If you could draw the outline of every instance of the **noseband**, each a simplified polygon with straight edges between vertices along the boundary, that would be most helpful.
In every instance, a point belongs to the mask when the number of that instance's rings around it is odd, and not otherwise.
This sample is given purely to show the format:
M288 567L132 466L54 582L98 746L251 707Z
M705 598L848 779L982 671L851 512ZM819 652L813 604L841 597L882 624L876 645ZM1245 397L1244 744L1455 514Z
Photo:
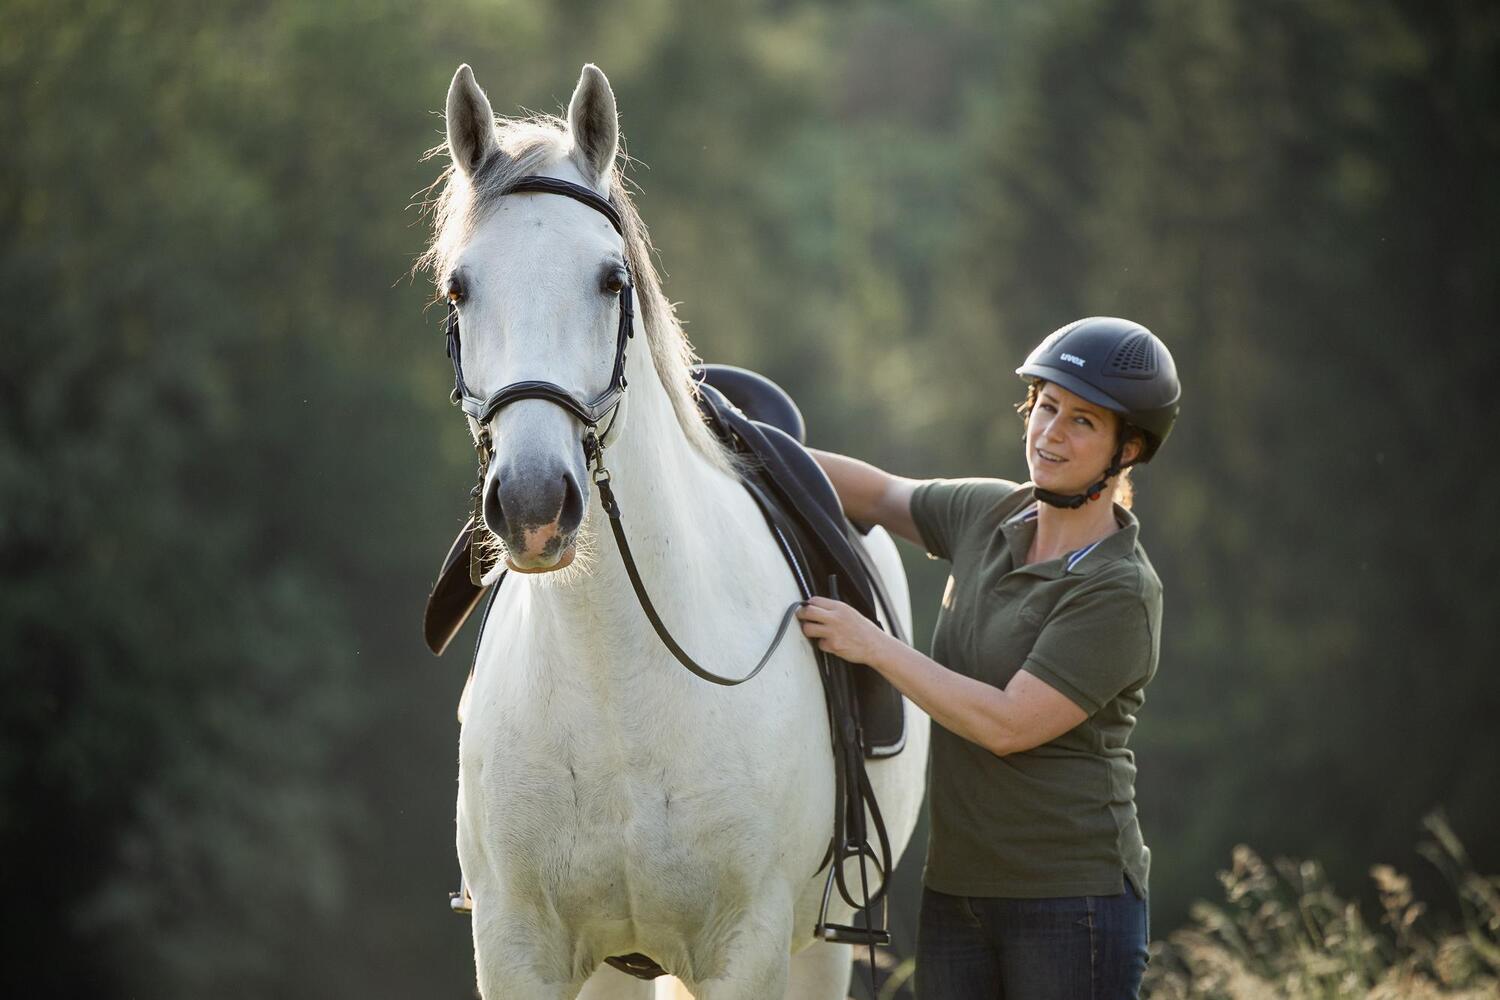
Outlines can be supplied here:
M541 380L522 380L505 385L487 397L478 396L467 386L462 369L460 329L457 306L450 300L446 325L447 353L452 362L455 383L451 398L480 426L479 450L482 465L488 466L491 440L487 426L503 408L522 399L541 399L561 407L576 416L588 428L583 443L587 460L593 464L599 449L598 425L615 410L627 386L625 373L627 344L634 334L633 288L626 260L627 279L619 294L620 308L614 363L608 386L596 397L588 401L552 382ZM572 198L605 216L623 240L625 236L622 220L616 208L592 190L565 180L537 175L520 177L505 193L546 193Z
M480 483L474 488L475 523L480 523L483 485L492 453L492 442L487 425L502 408L523 399L540 399L557 405L578 417L587 427L582 446L631 582L644 612L664 645L682 665L698 677L726 687L748 682L766 666L789 628L802 601L791 604L784 613L775 636L755 667L739 678L723 677L701 666L674 640L649 598L620 523L621 513L602 457L609 428L601 435L598 424L616 411L627 385L625 374L627 342L633 337L633 291L627 263L627 280L620 293L620 314L613 370L608 387L594 399L587 402L557 384L542 380L523 380L508 384L486 398L469 390L462 373L460 330L456 305L450 302L446 327L447 351L454 367L455 385L451 398L480 426L477 443ZM530 174L520 179L504 193L532 192L567 196L603 214L624 239L623 222L616 208L592 190L565 180ZM471 562L471 580L479 586L485 571L477 558ZM784 551L789 545L779 528L772 529Z
M488 424L504 407L523 399L541 399L563 408L585 423L584 452L625 568L641 608L666 649L693 675L717 685L731 687L749 682L765 668L786 635L798 609L812 596L811 583L803 578L792 532L770 500L755 499L797 582L802 597L786 608L773 638L755 666L739 678L724 677L700 665L676 641L654 607L635 562L621 523L621 513L603 457L609 427L600 435L598 427L605 417L615 413L625 390L626 347L633 334L633 290L627 263L627 279L620 293L620 313L614 364L608 387L588 402L556 384L541 379L512 382L485 398L473 394L463 378L457 306L450 302L446 326L447 351L453 365L455 382L452 398L480 426L476 447L480 463L474 524L483 520L479 504L492 451ZM834 704L844 705L841 742L835 738L835 759L847 762L836 769L836 793L842 813L854 819L837 822L830 845L818 870L829 869L815 933L829 941L856 941L870 944L873 977L875 943L889 943L889 935L868 923L864 930L828 923L828 910L834 885L851 908L867 911L885 896L892 860L888 838L860 755L856 725L848 711L851 700L846 676L842 693L829 692L831 718ZM567 196L603 214L624 240L622 219L614 206L589 188L556 178L528 175L515 182L505 193L532 192ZM648 979L660 973L660 968L643 955L606 960L625 971ZM844 861L858 858L864 901L857 901L845 882ZM874 859L882 876L878 891L871 893L865 879L865 858ZM826 686L836 674L825 651L812 644ZM877 856L865 833L866 805L877 832L881 851ZM471 578L476 586L482 585L482 563L471 560ZM754 498L759 492L748 480L741 480ZM836 578L829 581L832 596L837 597ZM630 959L640 959L648 965L633 967Z

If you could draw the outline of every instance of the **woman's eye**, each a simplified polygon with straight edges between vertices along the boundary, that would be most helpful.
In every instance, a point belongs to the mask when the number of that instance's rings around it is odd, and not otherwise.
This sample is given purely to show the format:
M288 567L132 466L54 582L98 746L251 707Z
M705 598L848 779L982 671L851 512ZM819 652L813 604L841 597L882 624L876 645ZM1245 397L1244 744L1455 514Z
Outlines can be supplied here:
M1086 417L1078 417L1076 421L1092 431L1094 425Z

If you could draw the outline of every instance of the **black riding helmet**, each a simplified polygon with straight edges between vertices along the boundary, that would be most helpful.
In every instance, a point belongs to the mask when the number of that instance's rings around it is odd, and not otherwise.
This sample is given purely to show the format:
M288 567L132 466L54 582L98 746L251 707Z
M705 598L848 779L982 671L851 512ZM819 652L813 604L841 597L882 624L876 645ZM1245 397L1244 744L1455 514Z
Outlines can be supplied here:
M1073 322L1049 335L1028 357L1016 373L1029 381L1050 381L1090 402L1119 414L1127 425L1141 432L1144 447L1132 464L1149 462L1171 431L1179 410L1180 386L1174 362L1164 343L1146 328L1129 320L1111 317L1090 317ZM1055 506L1075 508L1101 495L1109 479L1122 471L1123 450L1117 450L1102 479L1084 494L1069 496L1038 489L1037 498Z

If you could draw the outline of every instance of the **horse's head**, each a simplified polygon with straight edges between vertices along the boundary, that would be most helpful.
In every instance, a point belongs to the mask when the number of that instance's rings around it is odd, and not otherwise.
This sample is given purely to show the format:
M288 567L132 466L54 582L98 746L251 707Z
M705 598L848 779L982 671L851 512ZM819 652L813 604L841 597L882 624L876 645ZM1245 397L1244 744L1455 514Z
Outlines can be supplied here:
M539 175L571 181L608 200L615 175L618 129L615 99L602 71L586 65L571 100L565 130L540 125L500 138L490 103L466 64L455 73L447 98L447 144L452 163L447 220L436 255L439 292L455 305L462 339L462 378L471 396L484 400L503 388L529 382L550 383L580 401L595 400L610 386L629 270L625 240L604 213L575 199L534 192L503 193L522 175ZM592 429L580 415L550 399L530 397L507 402L494 413L469 414L476 438L487 438L491 457L481 485L483 518L490 531L504 543L510 568L524 572L548 572L570 564L591 488L584 444ZM596 430L600 436L624 422L620 409L612 408Z

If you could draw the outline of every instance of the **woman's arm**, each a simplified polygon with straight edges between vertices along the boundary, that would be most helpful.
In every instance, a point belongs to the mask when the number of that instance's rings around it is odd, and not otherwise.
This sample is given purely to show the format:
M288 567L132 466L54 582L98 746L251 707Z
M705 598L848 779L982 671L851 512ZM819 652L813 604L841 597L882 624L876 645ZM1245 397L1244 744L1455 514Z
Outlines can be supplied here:
M958 735L1001 756L1031 749L1070 731L1088 717L1086 712L1063 694L1025 670L1018 671L1004 689L957 674L885 632L848 605L817 596L798 612L805 635L818 640L820 647L850 662L869 664L928 713L934 721Z
M852 520L867 524L874 523L907 540L919 545L924 544L911 514L911 496L921 481L895 476L865 462L845 456L809 448L809 452L823 469L831 481L848 517Z

